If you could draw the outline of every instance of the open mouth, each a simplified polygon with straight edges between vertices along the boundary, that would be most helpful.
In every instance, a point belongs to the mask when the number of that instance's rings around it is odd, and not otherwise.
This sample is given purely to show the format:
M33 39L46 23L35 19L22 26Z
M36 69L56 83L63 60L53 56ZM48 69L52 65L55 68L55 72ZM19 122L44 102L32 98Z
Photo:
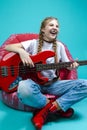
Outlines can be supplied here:
M50 30L50 33L54 35L57 35L57 31L55 30Z

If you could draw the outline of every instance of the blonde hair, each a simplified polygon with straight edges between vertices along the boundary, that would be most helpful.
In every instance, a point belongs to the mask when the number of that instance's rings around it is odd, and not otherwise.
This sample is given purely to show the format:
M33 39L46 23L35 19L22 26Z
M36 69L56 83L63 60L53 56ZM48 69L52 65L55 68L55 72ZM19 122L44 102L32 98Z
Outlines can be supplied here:
M38 51L39 53L42 49L44 39L43 38L43 34L42 29L45 28L46 24L55 19L56 20L58 21L57 18L52 17L48 17L46 18L42 21L40 29L39 38ZM53 49L55 53L55 62L57 62L57 51L56 53L57 49L56 37L53 42Z

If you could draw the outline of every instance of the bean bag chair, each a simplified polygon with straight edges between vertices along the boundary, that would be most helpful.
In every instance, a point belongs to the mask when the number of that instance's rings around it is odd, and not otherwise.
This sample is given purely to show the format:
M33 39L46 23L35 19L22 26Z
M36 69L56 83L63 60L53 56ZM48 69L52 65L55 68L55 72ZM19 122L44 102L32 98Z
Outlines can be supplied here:
M0 93L0 97L3 102L4 103L8 106L15 109L25 111L34 111L35 109L35 108L22 104L19 100L17 96L17 93L15 89L13 91L9 92L5 91L6 89L4 85L2 89L1 83L2 75L5 79L6 82L6 79L8 83L11 80L9 78L9 81L4 77L3 71L5 71L5 74L7 74L5 67L6 66L2 67L2 61L6 61L6 60L11 58L11 56L18 55L12 52L9 52L4 49L5 45L9 44L16 43L23 41L34 39L38 39L38 34L34 34L28 33L25 34L14 34L9 37L2 45L0 48L0 90L1 88ZM77 79L77 71L75 70L70 71L66 69L60 69L60 79L62 80L73 79ZM70 60L73 61L73 59L66 45L64 44L67 55ZM52 95L46 94L47 98L55 98L55 95Z

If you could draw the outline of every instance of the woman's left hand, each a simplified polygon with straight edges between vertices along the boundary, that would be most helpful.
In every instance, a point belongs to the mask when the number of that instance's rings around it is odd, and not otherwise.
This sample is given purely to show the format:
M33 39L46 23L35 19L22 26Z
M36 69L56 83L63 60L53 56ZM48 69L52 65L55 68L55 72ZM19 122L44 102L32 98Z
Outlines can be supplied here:
M69 66L71 67L67 67L67 69L72 70L72 69L76 69L80 66L79 65L76 61L74 62Z

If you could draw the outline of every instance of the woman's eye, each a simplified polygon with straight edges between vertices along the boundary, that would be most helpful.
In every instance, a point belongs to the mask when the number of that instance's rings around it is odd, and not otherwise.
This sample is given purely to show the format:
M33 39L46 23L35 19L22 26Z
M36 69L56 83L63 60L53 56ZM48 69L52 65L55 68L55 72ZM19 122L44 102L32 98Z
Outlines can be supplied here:
M50 26L53 26L53 24L50 24Z

